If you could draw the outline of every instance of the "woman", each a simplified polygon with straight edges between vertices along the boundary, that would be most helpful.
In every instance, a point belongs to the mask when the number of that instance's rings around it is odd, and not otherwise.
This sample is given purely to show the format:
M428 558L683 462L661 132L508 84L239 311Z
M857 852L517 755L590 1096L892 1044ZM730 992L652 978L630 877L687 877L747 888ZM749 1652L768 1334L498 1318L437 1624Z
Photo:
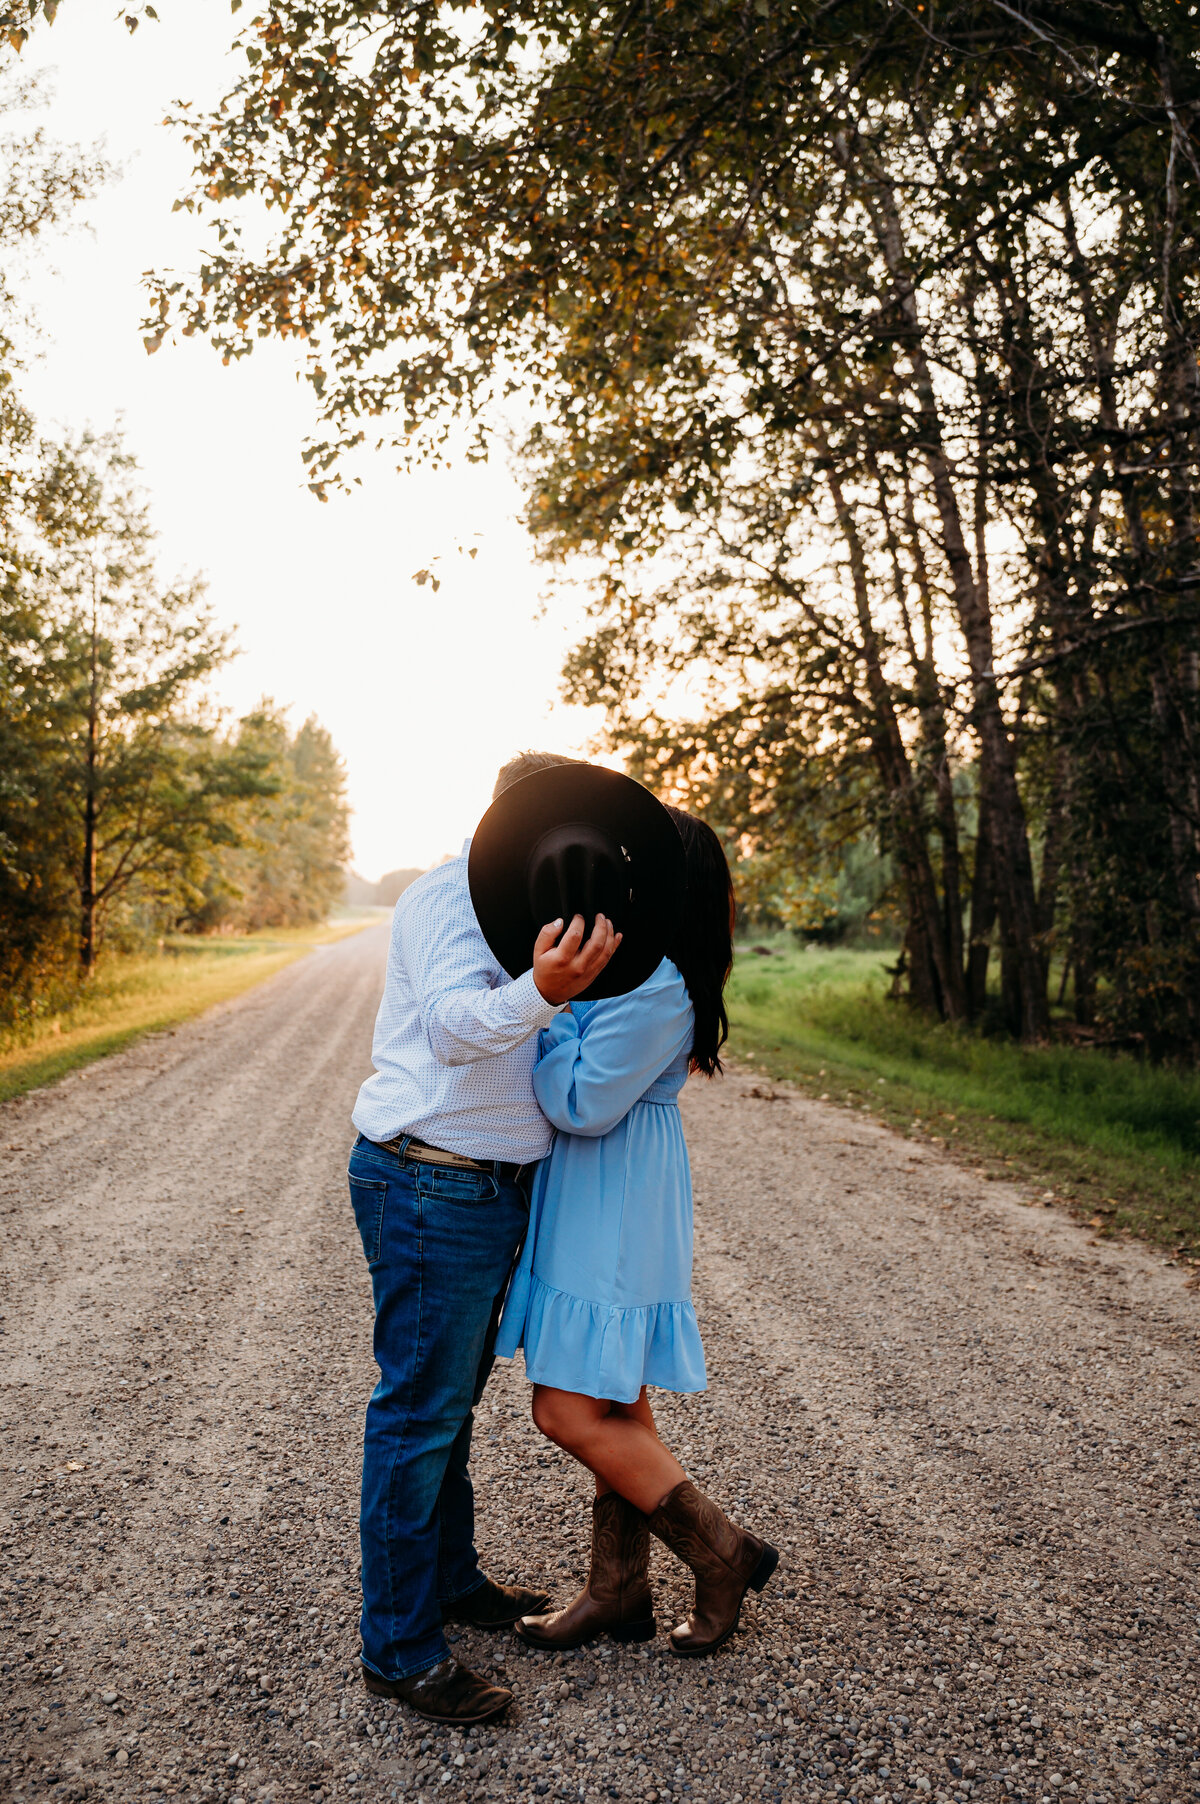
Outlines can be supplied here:
M689 1071L715 1074L728 1025L722 994L732 961L733 888L721 844L708 825L671 809L687 855L687 905L669 956L639 989L611 1000L576 1003L543 1034L533 1085L540 1107L559 1132L536 1181L529 1233L506 1303L496 1351L509 1357L523 1344L527 1374L534 1382L533 1417L541 1432L589 1468L596 1478L590 1575L582 1593L562 1612L522 1618L516 1631L534 1647L574 1648L605 1630L622 1641L646 1640L656 1633L648 1579L649 1531L662 1540L696 1575L695 1607L669 1637L676 1655L708 1654L733 1634L747 1587L762 1588L779 1562L775 1548L731 1523L694 1485L658 1436L645 1386L695 1393L706 1388L704 1356L691 1299L692 1213L690 1174L677 1097Z

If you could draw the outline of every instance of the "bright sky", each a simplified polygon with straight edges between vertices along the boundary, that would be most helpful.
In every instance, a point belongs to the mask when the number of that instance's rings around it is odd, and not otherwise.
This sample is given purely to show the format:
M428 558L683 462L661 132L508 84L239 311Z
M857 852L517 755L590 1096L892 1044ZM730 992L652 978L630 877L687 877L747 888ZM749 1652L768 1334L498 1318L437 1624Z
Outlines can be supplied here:
M126 173L86 209L91 232L74 232L47 246L47 260L33 275L33 303L46 337L24 391L44 426L107 428L120 419L151 495L164 573L205 572L220 620L235 625L243 653L220 681L220 699L238 713L265 693L290 706L296 724L313 711L329 729L348 766L356 866L368 878L456 850L486 805L495 770L516 748L581 752L599 719L556 702L558 671L579 619L563 602L537 618L546 580L516 519L521 494L501 463L401 478L383 460L357 467L364 488L322 506L305 489L299 447L313 415L288 349L270 344L228 370L206 345L184 339L148 359L137 328L144 307L139 278L148 267L190 268L198 261L200 236L190 214L170 212L188 167L181 144L160 123L172 101L217 95L234 22L222 0L174 0L132 37L114 20L115 0L70 0L50 30L37 30L21 61L27 69L45 68L56 92L45 119L53 137L85 143L101 139ZM440 593L412 584L411 574L439 557ZM463 541L480 547L473 563L454 554Z

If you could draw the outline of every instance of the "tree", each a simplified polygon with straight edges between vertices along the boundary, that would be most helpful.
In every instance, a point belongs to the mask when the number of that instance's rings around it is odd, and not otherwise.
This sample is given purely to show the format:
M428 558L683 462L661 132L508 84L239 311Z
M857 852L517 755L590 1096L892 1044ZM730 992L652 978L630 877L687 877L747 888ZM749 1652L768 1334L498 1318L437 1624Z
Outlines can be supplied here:
M78 961L85 975L95 966L107 917L132 889L165 902L194 880L208 846L237 837L234 803L262 792L266 760L248 750L224 748L199 704L202 684L229 655L228 636L215 627L198 584L162 587L153 566L153 535L136 485L133 461L115 438L84 437L77 446L50 446L33 495L39 552L0 623L10 708L7 730L22 781L10 785L2 831L8 846L37 845L38 855L31 869L11 868L9 881L29 906L52 917L70 874L76 905Z
M43 23L53 26L62 0L0 0L0 30L10 49L19 52L23 49L33 28ZM131 34L138 29L142 19L157 20L157 10L146 0L128 0L112 17L121 21ZM231 10L237 12L242 0L232 0Z
M196 931L246 931L324 921L342 895L350 850L344 767L327 730L311 715L293 735L282 710L265 697L254 712L243 719L229 744L232 754L250 759L268 773L275 793L250 797L240 810L238 843L216 847L209 853L201 893L183 915L184 924Z
M12 125L14 118L27 119L40 99L36 84L21 81L0 61L0 366L0 990L15 996L56 964L60 950L59 927L70 904L70 884L56 854L62 840L63 798L44 759L49 725L34 698L30 657L41 633L34 587L40 548L34 520L45 452L20 388L25 347L36 327L23 310L13 274L40 235L60 224L103 180L108 170L100 155L50 143L37 125Z
M309 450L314 488L336 479L340 454L365 441L433 454L456 411L483 425L492 401L518 388L536 400L530 519L549 555L598 559L597 634L571 666L577 693L610 705L615 739L676 794L743 801L737 827L748 840L797 825L788 800L823 784L874 823L904 885L914 995L951 1018L979 1010L995 930L1008 1018L1028 1038L1047 1031L1050 955L1065 948L1085 1018L1101 972L1120 988L1132 921L1140 957L1177 970L1171 1007L1200 1045L1200 1014L1184 947L1196 937L1200 818L1195 492L1200 473L1196 237L1200 185L1200 31L1189 9L958 1L920 12L879 3L686 1L671 8L524 0L393 8L342 0L318 10L283 3L242 34L246 76L214 116L190 120L197 178L189 203L215 219L215 249L196 282L163 281L151 347L174 325L208 333L229 358L270 332L304 340L327 431ZM1100 843L1088 827L1089 797L1107 790L1153 802L1148 885L1121 834ZM713 681L690 727L667 716L659 677L708 670ZM243 237L244 200L266 197L275 227ZM1133 909L1096 908L1097 876Z
M230 654L229 636L217 629L198 582L166 585L156 571L154 539L133 461L115 434L56 444L42 437L20 395L21 347L31 333L11 274L32 238L62 218L106 173L98 158L49 145L38 130L0 137L0 447L0 1009L6 1023L39 1006L71 968L89 977L107 935L132 944L201 907L215 864L252 845L258 859L256 908L263 919L320 919L340 890L346 819L342 766L323 728L312 719L293 737L278 723L227 735L206 702L208 681ZM36 92L13 82L9 83L0 114L27 110ZM273 840L283 849L273 864L267 853Z

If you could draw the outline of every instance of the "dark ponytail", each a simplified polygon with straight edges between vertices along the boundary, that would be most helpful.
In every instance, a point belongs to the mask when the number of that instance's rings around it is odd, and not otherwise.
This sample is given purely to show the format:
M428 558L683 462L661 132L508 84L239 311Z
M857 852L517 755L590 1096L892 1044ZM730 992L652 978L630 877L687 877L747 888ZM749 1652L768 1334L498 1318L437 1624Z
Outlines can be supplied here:
M683 977L694 1010L695 1026L690 1069L711 1076L722 1069L719 1052L728 1035L728 1021L723 992L731 969L734 902L732 881L724 850L715 832L704 822L680 810L668 809L684 843L687 883L683 916L667 952Z

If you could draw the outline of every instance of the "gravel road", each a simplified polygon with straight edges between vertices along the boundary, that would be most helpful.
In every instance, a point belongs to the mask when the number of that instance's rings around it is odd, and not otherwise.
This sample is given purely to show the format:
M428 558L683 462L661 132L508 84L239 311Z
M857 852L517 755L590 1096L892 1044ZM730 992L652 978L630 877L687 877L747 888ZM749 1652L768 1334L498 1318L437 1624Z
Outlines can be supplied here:
M459 1655L512 1683L519 1701L502 1725L452 1735L366 1697L356 1671L356 1508L361 1420L371 1382L369 1287L344 1190L349 1110L367 1061L386 935L377 928L319 951L237 1002L0 1110L4 1395L0 1530L0 1793L18 1798L426 1799L997 1799L1185 1802L1199 1797L1200 1297L1145 1249L1088 1240L1087 1230L854 1114L779 1091L751 1072L688 1088L683 1100L698 1192L696 1297L711 1365L707 1397L662 1400L663 1429L701 1485L783 1548L778 1580L745 1610L742 1633L712 1661L675 1662L664 1643L536 1656L510 1638L462 1634ZM498 1367L479 1413L476 1459L485 1561L496 1576L548 1581L564 1599L582 1575L587 1485L531 1428L520 1365ZM657 1606L664 1630L684 1611L684 1578L656 1549Z

